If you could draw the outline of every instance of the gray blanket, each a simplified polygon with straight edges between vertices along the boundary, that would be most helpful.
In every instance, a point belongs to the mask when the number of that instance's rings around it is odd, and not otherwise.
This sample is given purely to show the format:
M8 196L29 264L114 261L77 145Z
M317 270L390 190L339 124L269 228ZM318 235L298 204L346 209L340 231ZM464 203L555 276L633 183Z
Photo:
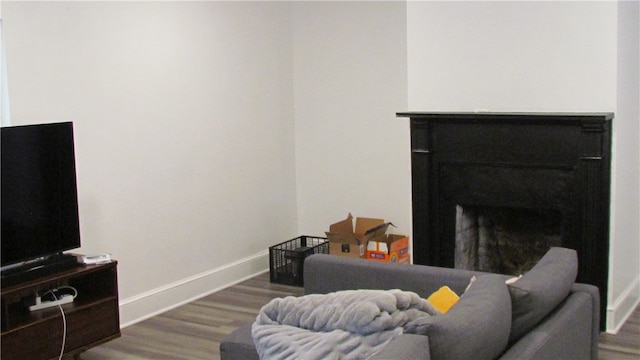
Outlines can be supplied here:
M402 334L404 325L413 320L438 313L433 306L413 292L394 290L349 290L321 295L308 295L300 297L290 297L274 299L262 308L252 328L253 339L261 359L365 359L374 354L395 336Z

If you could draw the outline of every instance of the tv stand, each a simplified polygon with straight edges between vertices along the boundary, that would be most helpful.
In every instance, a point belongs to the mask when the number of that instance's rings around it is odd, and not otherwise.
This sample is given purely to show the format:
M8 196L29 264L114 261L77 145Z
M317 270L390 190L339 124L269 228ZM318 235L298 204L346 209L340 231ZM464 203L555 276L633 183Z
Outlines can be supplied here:
M62 313L58 306L32 311L28 311L36 293L42 294L48 290L59 289L69 286L77 290L77 297L70 303L60 305L65 314L66 326L66 334L64 352L65 357L78 354L92 347L121 336L119 318L117 276L117 261L96 265L86 265L78 264L74 267L9 286L2 285L1 298L2 302L1 317L0 357L4 360L16 359L57 359L61 352L65 331Z
M79 266L77 259L74 255L61 253L54 255L35 261L26 263L20 266L14 268L3 270L1 274L1 279L2 287L10 286L50 274L62 271Z

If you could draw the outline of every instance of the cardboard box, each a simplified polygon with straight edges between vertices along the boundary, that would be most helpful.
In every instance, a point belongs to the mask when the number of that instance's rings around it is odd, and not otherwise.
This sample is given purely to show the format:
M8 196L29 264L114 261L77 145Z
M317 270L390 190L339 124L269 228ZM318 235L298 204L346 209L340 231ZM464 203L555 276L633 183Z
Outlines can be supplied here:
M409 240L407 236L401 235L390 234L383 238L375 239L368 242L366 255L367 259L380 261L402 263L410 264L410 261L408 247L409 249Z
M329 247L329 253L334 255L366 258L366 248L368 241L386 236L386 230L391 223L385 223L383 219L365 218L356 218L354 230L353 217L350 213L346 219L330 225L329 231L325 233L330 242Z

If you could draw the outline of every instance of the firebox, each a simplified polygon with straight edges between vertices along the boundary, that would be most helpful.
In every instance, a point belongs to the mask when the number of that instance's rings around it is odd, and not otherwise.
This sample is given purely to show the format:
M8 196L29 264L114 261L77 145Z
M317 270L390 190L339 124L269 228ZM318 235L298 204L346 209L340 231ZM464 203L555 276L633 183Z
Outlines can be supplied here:
M441 113L407 112L396 115L410 118L411 136L413 239L414 263L518 275L528 271L551 246L559 246L576 249L579 261L578 281L599 286L601 299L601 329L605 323L609 252L609 225L611 134L612 113Z

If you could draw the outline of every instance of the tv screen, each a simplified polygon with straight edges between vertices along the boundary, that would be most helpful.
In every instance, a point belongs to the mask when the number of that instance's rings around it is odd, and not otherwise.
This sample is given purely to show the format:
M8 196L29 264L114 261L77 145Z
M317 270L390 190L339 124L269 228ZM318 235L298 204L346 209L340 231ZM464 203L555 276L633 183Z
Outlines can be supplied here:
M64 251L80 247L80 239L74 147L73 126L71 122L7 127L1 127L0 151L1 161L1 190L0 194L1 208L1 267L59 254Z

